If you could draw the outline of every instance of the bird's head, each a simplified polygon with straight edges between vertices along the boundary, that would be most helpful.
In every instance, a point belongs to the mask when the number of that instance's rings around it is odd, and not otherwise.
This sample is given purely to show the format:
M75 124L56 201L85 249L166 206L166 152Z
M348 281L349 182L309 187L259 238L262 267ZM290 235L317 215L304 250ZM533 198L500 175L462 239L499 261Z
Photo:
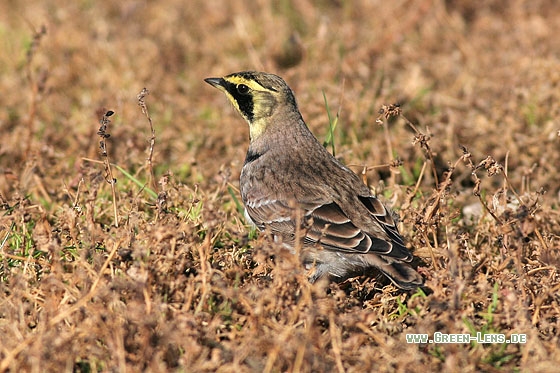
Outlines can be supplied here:
M270 125L277 122L273 117L278 116L284 117L293 113L299 114L293 93L283 79L276 75L268 73L249 71L230 74L222 78L209 78L205 79L206 82L224 92L226 96L236 109L249 124L251 140L254 140L261 136Z

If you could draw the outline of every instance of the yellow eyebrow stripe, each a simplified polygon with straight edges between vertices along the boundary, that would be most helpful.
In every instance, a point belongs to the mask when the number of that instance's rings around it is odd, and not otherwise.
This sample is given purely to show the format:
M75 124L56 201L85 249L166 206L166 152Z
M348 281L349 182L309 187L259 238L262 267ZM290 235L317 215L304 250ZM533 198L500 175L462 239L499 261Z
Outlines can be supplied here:
M243 84L247 86L251 89L257 91L268 90L268 89L264 87L257 82L253 80L249 80L245 78L238 76L231 76L223 79L235 85L239 84Z

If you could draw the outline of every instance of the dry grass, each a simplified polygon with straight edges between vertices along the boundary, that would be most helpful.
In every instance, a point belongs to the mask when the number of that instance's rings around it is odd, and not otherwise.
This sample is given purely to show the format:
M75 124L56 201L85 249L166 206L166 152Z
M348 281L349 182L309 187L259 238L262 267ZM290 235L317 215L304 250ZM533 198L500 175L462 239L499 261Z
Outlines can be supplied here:
M322 371L552 371L560 364L559 340L560 190L560 135L559 4L554 1L339 1L219 2L170 0L147 2L38 1L0 2L0 87L2 94L0 160L0 371L233 371L237 372ZM329 131L323 91L333 112L341 108L335 136L336 152L399 211L402 231L417 257L430 292L402 293L381 279L358 278L339 284L309 284L297 261L245 226L235 201L237 182L248 140L247 128L219 94L202 80L247 68L280 73L294 89L307 122L321 140ZM406 344L406 333L484 333L527 334L526 344ZM399 101L401 116L379 116L379 108ZM101 128L99 122L109 110L114 111Z

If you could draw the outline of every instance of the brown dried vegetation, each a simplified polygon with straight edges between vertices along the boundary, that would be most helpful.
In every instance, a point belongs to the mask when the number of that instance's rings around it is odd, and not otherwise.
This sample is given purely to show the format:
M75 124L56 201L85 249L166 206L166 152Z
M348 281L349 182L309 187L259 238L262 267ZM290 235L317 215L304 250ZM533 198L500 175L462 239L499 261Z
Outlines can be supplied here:
M233 2L225 1L93 2L89 1L0 2L0 89L2 93L0 167L0 371L232 371L236 372L385 371L553 371L559 364L560 173L559 4L554 1L327 1ZM248 130L221 95L204 84L203 78L246 69L264 70L282 75L295 91L305 119L321 140L329 131L322 91L340 115L334 138L337 153L399 211L402 232L417 257L429 291L403 294L381 278L356 278L340 284L309 284L296 259L244 225L238 206L236 186L248 140ZM407 344L406 333L525 333L526 344Z

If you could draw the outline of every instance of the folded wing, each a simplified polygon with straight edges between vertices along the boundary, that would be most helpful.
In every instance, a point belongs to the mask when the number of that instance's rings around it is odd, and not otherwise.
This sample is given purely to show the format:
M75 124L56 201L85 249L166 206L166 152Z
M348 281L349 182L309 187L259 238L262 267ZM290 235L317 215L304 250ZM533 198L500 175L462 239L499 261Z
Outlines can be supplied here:
M405 247L391 214L378 199L372 196L358 196L359 203L367 209L370 219L360 219L368 223L358 227L341 208L338 204L332 201L304 205L298 204L302 210L298 218L297 211L294 204L273 198L250 199L246 201L246 211L256 225L261 229L268 227L273 234L281 236L289 241L293 239L297 220L300 221L302 232L306 233L303 239L303 243L308 244L320 243L326 249L343 252L363 254L372 253L379 254L407 262L412 260L412 256Z

